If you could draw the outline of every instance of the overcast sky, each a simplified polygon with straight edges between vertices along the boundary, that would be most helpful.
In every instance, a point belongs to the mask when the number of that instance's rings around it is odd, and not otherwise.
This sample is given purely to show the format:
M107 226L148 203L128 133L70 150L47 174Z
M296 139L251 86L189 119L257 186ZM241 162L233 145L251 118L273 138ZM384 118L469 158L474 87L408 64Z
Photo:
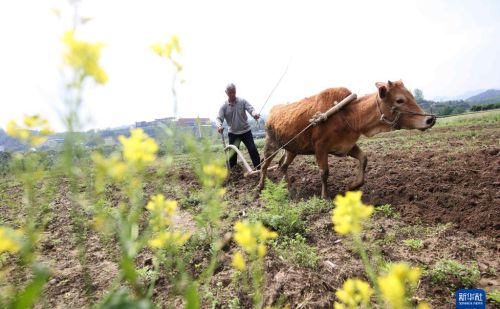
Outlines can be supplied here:
M107 85L87 87L85 94L85 115L92 115L85 128L106 128L173 116L173 102L170 90L172 69L165 60L153 53L149 47L153 42L166 41L173 33L179 36L183 52L184 69L180 77L186 82L178 87L178 117L208 117L214 119L220 106L226 98L224 88L230 81L237 85L237 95L245 98L259 111L288 64L288 71L265 107L264 112L268 111L274 104L292 102L330 87L344 86L361 95L375 91L375 82L402 79L408 89L421 88L426 98L451 97L479 89L500 88L500 1L289 1L220 1L84 0L80 8L80 15L94 18L76 32L81 38L106 43L102 56L102 65L110 77ZM19 119L25 114L39 113L50 119L57 131L62 129L57 112L61 105L61 79L59 71L62 48L60 36L70 25L67 20L56 18L50 9L57 7L67 16L71 13L65 1L15 0L0 0L0 126L4 128L9 119Z

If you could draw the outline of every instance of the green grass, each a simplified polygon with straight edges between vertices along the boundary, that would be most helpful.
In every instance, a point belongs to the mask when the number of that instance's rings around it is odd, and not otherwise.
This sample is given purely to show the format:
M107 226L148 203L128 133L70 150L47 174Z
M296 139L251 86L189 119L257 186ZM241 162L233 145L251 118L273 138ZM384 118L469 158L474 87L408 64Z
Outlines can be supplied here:
M308 215L327 212L331 210L333 206L330 201L326 201L317 197L313 197L307 200L302 200L298 202L293 202L289 199L289 195L286 182L283 180L276 184L269 180L266 180L266 187L262 192L261 198L264 202L264 208L251 211L249 217L251 221L260 221L267 226L278 232L280 237L287 236L292 239L297 234L305 235L307 231L306 224L304 217Z
M455 260L446 259L444 260L440 260L430 271L430 276L433 283L441 285L445 285L452 288L471 288L476 286L480 278L480 272L477 263L474 262L467 266Z
M419 239L406 239L404 240L403 241L404 245L405 245L408 247L413 250L418 250L422 248L423 248L423 241Z
M390 218L399 218L400 216L400 214L389 204L385 204L383 205L382 205L375 207L375 213Z
M315 248L307 244L305 238L298 234L294 234L296 235L292 238L286 236L272 242L270 242L277 255L281 256L286 261L301 267L313 268L317 266L319 258Z
M452 223L447 223L445 224L440 224L433 226L425 226L417 224L415 225L408 225L401 227L398 234L404 238L418 238L436 236L444 232L452 227Z
M490 292L487 292L487 299L490 300L491 303L496 305L499 306L500 306L500 291L496 290L494 290Z
M454 116L439 118L435 126L436 128L457 126L478 125L488 125L493 124L500 123L500 110L488 110L490 111L485 111L463 114Z
M297 203L297 204L293 206L301 209L302 213L307 215L326 212L331 210L333 208L333 204L330 202L315 196L313 196L313 197L307 200L303 200Z
M292 203L289 198L286 182L283 180L276 184L269 180L266 180L266 187L262 192L261 197L264 202L264 208L249 213L249 217L250 221L261 221L265 226L269 227L278 233L280 237L288 236L292 237L297 233L305 235L306 231L306 222L301 218L303 210Z

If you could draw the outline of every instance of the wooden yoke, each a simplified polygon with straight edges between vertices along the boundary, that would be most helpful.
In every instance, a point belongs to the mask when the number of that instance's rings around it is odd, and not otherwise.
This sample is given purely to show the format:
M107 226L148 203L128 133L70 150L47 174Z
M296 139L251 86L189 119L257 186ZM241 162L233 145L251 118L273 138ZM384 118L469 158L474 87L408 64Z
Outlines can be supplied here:
M315 126L322 122L326 121L329 117L338 111L346 105L357 98L357 96L355 93L351 93L350 95L345 98L339 103L335 102L333 107L326 111L325 113L318 112L308 121L314 126Z

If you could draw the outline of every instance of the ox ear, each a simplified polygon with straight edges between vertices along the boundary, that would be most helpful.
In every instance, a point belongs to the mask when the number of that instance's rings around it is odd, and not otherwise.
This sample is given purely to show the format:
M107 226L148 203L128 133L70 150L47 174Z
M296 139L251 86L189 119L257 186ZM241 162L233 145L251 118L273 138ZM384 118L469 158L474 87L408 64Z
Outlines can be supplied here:
M377 81L376 86L378 89L378 91L380 98L384 99L386 96L388 91L386 83L378 82ZM390 81L389 82L390 84Z

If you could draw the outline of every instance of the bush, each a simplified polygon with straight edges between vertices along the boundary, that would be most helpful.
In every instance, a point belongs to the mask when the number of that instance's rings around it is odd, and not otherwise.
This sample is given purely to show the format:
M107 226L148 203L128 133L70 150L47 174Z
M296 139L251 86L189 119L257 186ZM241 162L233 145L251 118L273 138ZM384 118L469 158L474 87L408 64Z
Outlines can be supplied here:
M487 292L487 298L491 303L495 305L500 306L500 291L496 290L494 290L490 292Z
M262 198L265 204L264 209L258 211L250 215L250 221L260 221L267 226L278 232L280 236L286 236L293 237L296 233L305 234L306 230L305 222L301 219L302 213L302 209L290 202L287 189L286 184L283 180L277 184L275 184L268 180L266 183L266 188L262 192Z
M11 160L11 153L7 152L0 152L0 175L4 176L9 173L9 168Z
M472 265L468 266L464 265L457 261L456 260L440 260L430 272L432 282L439 284L445 284L453 288L471 288L476 286L480 277L480 272L478 267L476 263L472 263Z
M423 246L423 241L419 239L407 239L403 240L403 242L406 246L413 250L418 250L422 248Z
M388 204L384 204L375 208L375 212L376 214L380 214L386 217L391 218L397 218L400 216L398 212L393 209L392 205Z
M276 240L271 243L273 247L277 254L285 259L285 260L298 266L312 268L316 267L318 263L319 258L316 251L316 248L309 246L306 242L305 238L299 234L294 234L296 235L292 238L285 236L278 240Z
M295 207L297 207L301 209L303 214L312 214L326 212L332 209L332 203L318 197L314 196L308 200L303 200L296 205Z

